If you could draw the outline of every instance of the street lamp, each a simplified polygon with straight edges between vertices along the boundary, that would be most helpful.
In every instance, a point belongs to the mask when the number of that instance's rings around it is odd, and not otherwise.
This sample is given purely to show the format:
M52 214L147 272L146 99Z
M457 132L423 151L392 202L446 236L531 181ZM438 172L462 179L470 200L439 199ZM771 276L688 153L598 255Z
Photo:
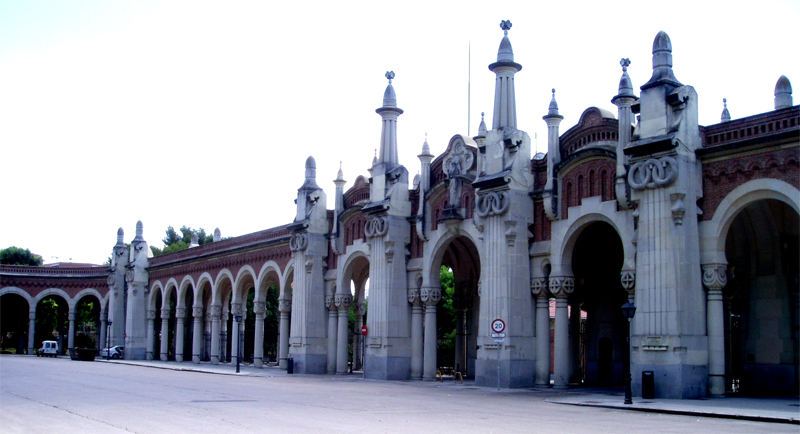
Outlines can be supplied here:
M236 370L236 374L240 372L240 365L241 343L239 338L242 318L242 314L235 315L235 319L237 323L237 336L235 337L237 340Z
M624 404L632 404L632 400L631 383L632 379L631 374L631 359L630 355L631 351L630 342L630 323L635 314L636 308L634 304L629 301L621 307L624 318L627 320L626 343L626 358L624 366L625 396Z
M109 319L107 322L107 330L106 353L107 361L109 360L110 356L110 329L112 325L112 320Z

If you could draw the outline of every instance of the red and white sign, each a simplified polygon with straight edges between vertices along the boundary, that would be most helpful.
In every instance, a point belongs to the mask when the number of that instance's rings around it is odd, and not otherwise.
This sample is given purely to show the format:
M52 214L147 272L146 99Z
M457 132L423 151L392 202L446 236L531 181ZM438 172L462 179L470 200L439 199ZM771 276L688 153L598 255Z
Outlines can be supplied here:
M363 325L361 329L362 336L366 336L368 331L368 329L366 325Z
M497 333L502 333L505 329L506 326L504 321L501 319L494 319L496 320L492 321L491 326L492 332Z

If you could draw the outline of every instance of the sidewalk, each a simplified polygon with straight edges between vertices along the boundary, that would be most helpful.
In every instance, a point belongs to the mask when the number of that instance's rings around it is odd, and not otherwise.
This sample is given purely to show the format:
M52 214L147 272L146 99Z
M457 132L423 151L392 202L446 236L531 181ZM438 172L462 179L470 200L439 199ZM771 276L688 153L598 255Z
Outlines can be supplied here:
M624 397L619 391L611 389L572 388L564 390L560 393L552 389L532 389L556 394L555 397L545 398L546 402L557 404L607 408L620 410L650 412L668 414L749 420L763 422L786 423L800 425L800 397L773 397L763 398L741 397L710 398L685 400L673 399L660 399L644 400L635 396L631 405L623 405ZM240 365L240 373L235 373L235 365L227 364L213 365L207 362L197 364L190 362L178 362L111 360L106 363L112 363L189 372L198 372L211 374L259 377L287 377L286 371L276 367L256 368L250 365ZM421 386L436 386L444 383L420 382L412 382ZM353 380L361 379L359 375L350 377ZM448 383L448 387L458 387L457 385ZM96 361L107 362L98 358Z

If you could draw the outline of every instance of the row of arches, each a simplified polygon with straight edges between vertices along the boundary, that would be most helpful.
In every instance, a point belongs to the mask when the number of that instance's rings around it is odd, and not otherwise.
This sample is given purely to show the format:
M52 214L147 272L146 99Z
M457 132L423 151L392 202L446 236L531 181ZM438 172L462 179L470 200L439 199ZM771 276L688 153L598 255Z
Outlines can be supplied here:
M13 287L0 288L0 350L20 354L34 354L44 340L54 340L58 342L60 354L66 354L69 348L93 348L98 350L105 346L106 334L105 320L107 309L107 296L103 296L96 288L86 288L80 291L73 297L60 288L49 288L32 297L28 292L21 288Z

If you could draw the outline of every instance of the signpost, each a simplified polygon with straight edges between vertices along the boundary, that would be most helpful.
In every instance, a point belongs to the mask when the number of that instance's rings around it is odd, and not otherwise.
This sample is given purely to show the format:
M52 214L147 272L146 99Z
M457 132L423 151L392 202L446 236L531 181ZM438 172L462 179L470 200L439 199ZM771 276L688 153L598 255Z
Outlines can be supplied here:
M504 341L506 337L506 333L504 333L506 326L503 320L498 318L492 321L491 326L491 335L493 339L497 344L497 389L500 390L501 381L500 370L500 357L501 345Z

